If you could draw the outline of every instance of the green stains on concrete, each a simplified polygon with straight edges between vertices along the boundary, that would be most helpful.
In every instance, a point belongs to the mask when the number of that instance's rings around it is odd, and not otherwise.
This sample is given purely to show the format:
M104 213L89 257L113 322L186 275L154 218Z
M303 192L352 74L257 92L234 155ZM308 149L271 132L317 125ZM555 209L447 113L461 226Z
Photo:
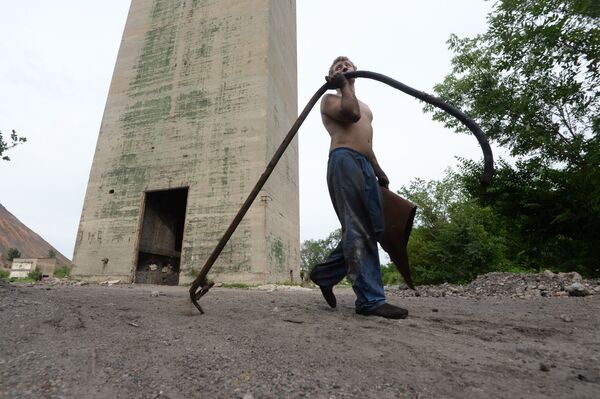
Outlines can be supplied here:
M202 74L209 70L213 67L212 63L215 60L211 57L215 55L215 40L220 29L221 21L215 18L201 17L195 24L193 35L188 45L190 50L190 62L192 62L199 68L198 73Z
M208 57L209 53L209 46L205 43L202 44L202 45L196 52L197 57L201 58L205 58Z
M164 120L168 117L171 110L171 96L166 96L160 98L143 101L139 101L132 106L122 117L122 121L126 129L137 128L155 124L160 121Z
M135 194L143 193L146 182L148 169L145 167L130 165L136 162L136 155L130 154L121 156L119 167L110 170L102 175L102 179L106 187L118 187L125 188L125 190L115 190L115 193L110 194L110 200L106 202L99 210L98 218L107 219L115 218L119 219L126 218L137 218L139 211L139 206L140 196ZM119 226L113 226L114 231Z
M99 217L103 219L118 219L119 223L123 223L123 220L134 219L138 217L140 210L136 207L132 206L128 206L129 204L114 200L104 204L100 209L99 213ZM110 228L114 230L114 226Z
M120 166L107 172L102 176L107 185L113 187L127 187L127 191L142 192L145 185L147 168L139 166L132 166L127 163L121 163ZM134 157L128 161L133 164Z
M145 35L144 46L138 59L135 78L131 85L132 91L144 91L148 85L170 81L173 75L174 69L174 58L177 30L176 25L156 28L151 30Z
M181 8L182 2L183 0L154 0L151 13L152 21L154 23L164 23L174 18L176 14Z
M278 238L274 238L276 239L271 238L270 240L271 246L269 255L269 259L272 265L274 265L279 272L285 270L286 262L286 257L285 250L283 242Z
M196 8L200 2L204 7L207 3L210 3L206 0L192 0L191 4L192 8Z
M240 112L247 108L250 100L251 102L250 85L247 83L238 83L228 84L227 82L223 82L215 100L215 112L219 114L224 113L229 113Z
M232 167L231 164L231 160L229 147L225 147L224 150L223 161L223 165L221 177L221 183L223 186L227 185L228 181L229 173L230 175Z
M233 149L225 145L224 147L216 149L214 158L210 159L210 170L212 171L209 178L209 186L219 186L223 187L229 185L231 176L233 178L235 173L240 173L240 161L242 148L233 147Z
M182 117L189 118L193 120L204 117L208 113L208 108L211 104L211 102L204 91L200 90L195 90L188 93L182 94L177 97L175 113L176 117Z
M173 88L173 84L168 84L155 88L148 88L147 90L138 92L134 92L130 93L130 97L141 97L139 96L151 97L164 96L170 93Z
M122 154L120 157L119 163L122 165L130 165L134 163L137 159L137 155L132 153L128 153L130 154Z
M175 67L175 61L174 57L175 53L182 0L154 0L151 15L151 23L153 27L145 34L143 47L139 55L135 69L136 74L134 79L130 86L133 95L147 91L149 85L171 81L172 79Z

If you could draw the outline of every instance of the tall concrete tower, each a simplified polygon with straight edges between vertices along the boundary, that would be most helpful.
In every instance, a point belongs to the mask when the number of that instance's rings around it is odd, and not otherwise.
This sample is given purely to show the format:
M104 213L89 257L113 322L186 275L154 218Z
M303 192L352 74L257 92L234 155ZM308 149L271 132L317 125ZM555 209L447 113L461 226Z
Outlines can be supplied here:
M297 88L295 0L133 0L124 32L101 126L75 245L73 275L93 281L109 279L164 284L183 284L189 282L203 265L297 116ZM299 223L297 142L293 142L212 269L210 276L220 281L256 283L281 281L299 277Z

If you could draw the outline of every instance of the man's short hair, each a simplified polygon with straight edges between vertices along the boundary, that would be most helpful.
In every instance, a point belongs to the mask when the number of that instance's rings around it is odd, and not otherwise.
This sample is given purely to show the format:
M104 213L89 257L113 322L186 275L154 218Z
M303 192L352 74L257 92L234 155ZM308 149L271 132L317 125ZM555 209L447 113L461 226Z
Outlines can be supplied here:
M329 69L329 76L332 76L334 71L333 70L333 66L337 63L341 61L347 61L351 63L355 70L357 70L357 68L356 66L348 57L344 56L337 56L339 57L335 58L331 65Z

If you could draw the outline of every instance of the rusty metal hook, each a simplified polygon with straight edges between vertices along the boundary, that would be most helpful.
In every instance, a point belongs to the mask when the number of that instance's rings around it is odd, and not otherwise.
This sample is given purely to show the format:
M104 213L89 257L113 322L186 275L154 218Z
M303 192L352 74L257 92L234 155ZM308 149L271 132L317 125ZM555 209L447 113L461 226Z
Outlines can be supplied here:
M203 296L213 287L214 283L214 282L210 281L210 282L205 279L205 280L201 281L199 285L200 289L192 294L191 290L190 292L190 296L191 300L195 307L199 310L201 314L205 314L201 306L199 305L198 300Z
M320 97L328 90L333 88L328 81L320 87L311 98L292 126L259 179L213 251L189 289L190 299L197 309L203 314L204 312L197 301L207 293L214 284L207 281L206 276L228 241L252 204L254 200L266 182L281 157L296 134L302 124ZM355 71L344 74L347 79L360 78L367 78L379 81L439 108L447 112L458 119L470 129L477 139L482 149L484 157L484 171L481 181L481 185L490 185L494 170L492 152L487 139L477 124L461 111L438 98L417 90L400 82L381 74L368 71Z

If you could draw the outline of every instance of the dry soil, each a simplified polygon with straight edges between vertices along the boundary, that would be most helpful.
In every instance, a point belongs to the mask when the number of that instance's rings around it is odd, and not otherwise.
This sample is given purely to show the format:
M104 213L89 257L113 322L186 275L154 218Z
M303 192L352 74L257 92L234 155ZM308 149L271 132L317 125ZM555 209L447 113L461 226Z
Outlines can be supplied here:
M187 288L142 285L88 286L11 285L0 283L0 397L7 398L338 398L600 398L600 296L512 298L508 297L403 297L391 290L388 301L409 308L409 318L395 321L354 314L352 289L336 289L338 309L329 309L317 290L262 290L213 288L201 301L207 314L201 315L187 301Z

